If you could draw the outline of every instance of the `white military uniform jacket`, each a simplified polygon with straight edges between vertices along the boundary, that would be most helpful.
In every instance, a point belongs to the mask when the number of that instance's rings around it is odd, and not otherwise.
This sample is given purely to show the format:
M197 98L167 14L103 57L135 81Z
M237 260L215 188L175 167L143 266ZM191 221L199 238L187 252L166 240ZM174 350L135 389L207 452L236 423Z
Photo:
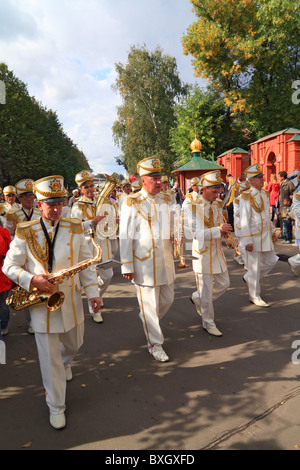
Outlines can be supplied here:
M192 251L192 255L198 259L193 261L193 271L204 274L218 274L227 271L227 265L222 246L221 232L218 226L223 222L222 217L222 201L208 202L203 196L199 196L197 204L190 204L186 207L188 226L188 230L192 231L193 240Z
M68 331L84 321L84 316L81 292L84 289L88 299L100 296L95 272L88 268L58 285L58 289L65 293L65 299L61 307L56 311L50 312L45 303L30 307L32 326L37 333L60 333ZM3 272L18 285L29 291L32 277L39 274L46 274L48 257L46 239L39 219L18 225L15 237L6 256L3 268ZM81 221L77 219L67 219L61 218L54 246L53 273L57 273L59 270L71 267L78 263L91 257L83 232ZM43 220L48 232L52 236L53 229L49 221Z
M292 207L294 211L295 219L295 238L299 240L300 238L300 192L296 192L293 196L293 200Z
M31 216L30 220L33 220L38 219L41 217L41 213L39 209L38 208L34 208L29 212L19 206L19 209L13 212L8 212L5 216L5 218L4 227L7 228L12 238L13 238L14 235L18 224L27 221L27 218L24 212L24 211L28 212L27 215L31 214Z
M171 201L169 196L160 193L154 196L149 194L143 188L140 192L128 196L122 206L120 218L120 254L123 274L134 273L134 283L146 286L156 286L170 284L174 281L175 277L174 260L171 240L173 233L173 218Z
M241 195L240 202L240 232L241 242L244 247L249 244L253 244L253 251L265 252L274 250L274 245L272 239L272 235L275 229L272 225L269 210L270 210L269 195L267 191L263 190L260 191L251 186L249 190L244 191Z

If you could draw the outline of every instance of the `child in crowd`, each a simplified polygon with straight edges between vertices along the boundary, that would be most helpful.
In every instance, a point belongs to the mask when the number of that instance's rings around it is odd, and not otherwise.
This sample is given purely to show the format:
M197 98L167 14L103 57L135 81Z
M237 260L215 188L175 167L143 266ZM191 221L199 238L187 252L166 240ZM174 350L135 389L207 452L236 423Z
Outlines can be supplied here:
M283 232L284 242L282 243L287 243L291 244L293 236L292 237L293 226L294 214L293 210L291 206L291 201L288 199L284 199L283 202L282 218L283 222Z

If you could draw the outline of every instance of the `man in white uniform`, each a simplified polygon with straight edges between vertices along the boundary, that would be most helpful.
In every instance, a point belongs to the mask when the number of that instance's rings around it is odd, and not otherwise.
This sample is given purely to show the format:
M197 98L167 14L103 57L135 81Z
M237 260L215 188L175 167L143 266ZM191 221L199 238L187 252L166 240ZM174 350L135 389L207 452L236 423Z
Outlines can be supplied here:
M16 211L20 209L20 204L16 203L17 194L15 186L10 185L5 187L4 186L3 193L5 200L4 207L7 213L8 212L12 212Z
M253 164L245 170L245 175L251 186L249 190L243 192L240 201L240 239L242 244L245 249L245 262L248 270L244 277L248 287L249 296L250 302L262 307L269 307L269 303L265 302L261 297L260 280L269 273L276 263L278 259L274 252L275 229L271 221L269 209L270 208L269 195L267 191L263 189L264 183L264 178L260 164Z
M298 248L299 252L295 256L291 257L288 259L288 263L292 272L295 276L298 276L298 270L300 266L300 192L296 191L293 195L293 199L292 208L294 212L295 218L295 239L299 239Z
M122 206L120 218L120 253L122 265L122 272L124 277L134 282L140 310L139 315L142 321L149 351L157 361L164 362L170 359L163 349L164 337L161 329L160 322L171 306L174 299L174 283L175 275L173 253L171 240L173 232L171 202L170 196L166 194L160 194L161 188L161 173L160 160L154 157L145 159L138 163L138 170L141 178L142 190L136 193L128 196Z
M195 273L197 290L192 295L191 299L194 304L199 315L201 315L203 328L210 334L216 336L222 336L221 331L216 327L214 315L213 301L225 293L230 284L226 261L222 248L221 236L227 236L231 229L231 225L223 221L223 216L222 201L217 201L219 190L222 184L222 180L219 171L214 171L203 174L200 181L202 188L202 193L197 203L187 205L186 209L189 229L192 230L193 240L193 246L192 255L198 259L193 261L193 269Z
M56 273L63 269L69 268L92 257L84 236L81 221L77 219L67 219L61 218L64 196L64 181L62 176L52 176L36 181L34 186L41 212L41 219L25 222L18 225L15 237L6 256L3 268L3 272L12 280L27 291L37 288L40 292L47 293L58 290L48 281L49 273ZM51 311L45 302L30 306L30 313L35 335L43 383L46 394L46 400L50 414L50 424L57 429L63 428L66 424L65 413L66 380L70 380L72 376L70 366L71 361L83 343L84 325L84 314L81 293L82 287L92 304L95 312L99 311L100 303L96 275L91 269L87 268L59 284L59 289L65 296L64 302L55 311Z
M34 206L36 201L35 195L33 191L34 180L26 178L28 179L23 179L17 182L15 186L18 198L20 199L20 204L17 210L7 212L4 218L5 219L4 226L10 233L12 239L14 238L16 229L18 224L27 221L35 220L40 218L41 216L40 210ZM34 332L31 322L29 310L27 307L24 311L27 324L27 330L29 334L33 334Z
M95 229L95 240L97 244L101 246L102 252L102 261L104 262L113 258L113 252L110 238L100 234L99 231L99 227L106 223L105 216L96 214L96 201L94 197L95 188L93 181L93 176L91 172L87 170L83 170L76 175L75 180L81 192L81 197L72 205L72 217L79 218L83 223L85 234L87 240L92 254L94 253L94 247L92 243L92 239L90 233L90 228ZM98 282L101 300L103 307L103 302L102 298L110 283L113 276L113 268L103 269L97 269L98 277ZM102 323L103 319L101 313L93 316L93 320L98 323ZM109 200L107 200L107 205L113 207ZM116 222L115 218L113 221Z

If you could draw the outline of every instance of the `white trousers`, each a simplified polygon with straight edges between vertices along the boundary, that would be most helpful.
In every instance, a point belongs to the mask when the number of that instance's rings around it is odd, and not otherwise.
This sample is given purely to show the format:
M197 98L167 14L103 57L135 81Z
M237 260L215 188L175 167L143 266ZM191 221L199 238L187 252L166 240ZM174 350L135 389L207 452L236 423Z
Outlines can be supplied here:
M248 287L249 296L250 300L260 299L261 290L260 285L260 281L263 277L267 275L275 265L278 259L274 251L261 252L253 251L252 252L246 251L245 255L247 270L248 270L244 277L247 283Z
M295 255L294 256L289 258L289 263L296 269L300 267L300 245L298 245L298 247L299 253Z
M160 326L160 322L171 306L174 300L174 283L170 283L172 284L153 287L139 285L135 284L137 297L140 309L139 317L141 319L146 337L148 348L150 351L156 345L162 345L164 341L164 337Z
M211 274L195 273L197 289L192 295L193 300L200 306L201 311L202 323L204 328L212 328L216 327L214 319L214 313L213 302L223 294L229 288L230 282L228 271L223 272L225 273Z
M43 384L46 392L46 402L52 414L59 414L65 411L66 383L65 368L69 365L83 343L84 329L84 322L65 333L35 333L35 338L37 347Z

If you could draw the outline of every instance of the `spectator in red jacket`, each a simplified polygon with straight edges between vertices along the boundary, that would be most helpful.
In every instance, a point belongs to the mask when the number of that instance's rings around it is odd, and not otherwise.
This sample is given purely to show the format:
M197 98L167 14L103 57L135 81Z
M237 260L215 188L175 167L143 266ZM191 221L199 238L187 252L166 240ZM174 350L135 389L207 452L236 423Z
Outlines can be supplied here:
M0 340L2 339L2 335L6 334L8 331L8 326L10 310L6 304L6 300L8 293L12 286L12 281L6 277L2 271L3 262L10 245L11 239L9 232L6 228L0 226Z
M277 179L276 174L271 174L270 176L270 180L268 184L266 189L269 191L270 199L270 205L272 209L271 221L273 222L277 209L278 200L278 196L280 188L280 184Z

